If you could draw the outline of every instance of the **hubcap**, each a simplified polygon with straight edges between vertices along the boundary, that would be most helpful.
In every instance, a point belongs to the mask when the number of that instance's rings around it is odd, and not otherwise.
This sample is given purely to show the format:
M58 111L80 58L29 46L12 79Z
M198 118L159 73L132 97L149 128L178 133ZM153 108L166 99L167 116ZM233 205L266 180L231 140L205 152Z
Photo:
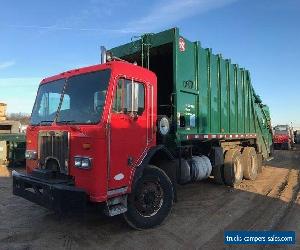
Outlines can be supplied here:
M163 203L163 190L159 182L149 181L144 181L139 190L136 194L135 197L135 206L139 214L140 214L145 217L150 217L154 215L158 212L161 207Z

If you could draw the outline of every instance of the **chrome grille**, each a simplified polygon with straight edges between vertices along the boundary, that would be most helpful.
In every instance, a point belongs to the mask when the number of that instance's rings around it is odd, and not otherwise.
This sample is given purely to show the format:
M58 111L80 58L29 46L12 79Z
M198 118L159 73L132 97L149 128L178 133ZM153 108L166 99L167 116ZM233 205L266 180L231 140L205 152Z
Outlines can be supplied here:
M69 151L69 133L65 131L41 131L39 134L39 153L38 151L40 166L41 168L45 168L47 160L50 159L56 159L59 165L60 171L62 173L68 174L68 168L67 163L68 165Z

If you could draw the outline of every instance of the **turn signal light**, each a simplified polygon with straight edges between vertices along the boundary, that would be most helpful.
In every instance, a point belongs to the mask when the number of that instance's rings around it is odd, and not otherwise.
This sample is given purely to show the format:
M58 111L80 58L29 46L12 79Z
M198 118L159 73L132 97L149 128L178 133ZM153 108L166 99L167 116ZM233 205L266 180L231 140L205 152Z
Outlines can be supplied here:
M91 148L91 144L89 143L83 143L82 145L83 149L90 149Z

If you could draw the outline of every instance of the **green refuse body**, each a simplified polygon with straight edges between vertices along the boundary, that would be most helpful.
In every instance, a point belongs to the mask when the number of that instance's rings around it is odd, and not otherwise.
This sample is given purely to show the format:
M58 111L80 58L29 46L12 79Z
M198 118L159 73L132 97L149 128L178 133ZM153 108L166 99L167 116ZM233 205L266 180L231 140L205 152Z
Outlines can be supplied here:
M127 44L109 50L113 56L121 58L147 68L156 73L158 80L158 115L166 114L172 121L174 133L169 135L170 143L182 144L193 138L222 138L226 140L255 135L258 147L264 158L267 158L270 152L272 143L272 132L269 108L263 104L260 98L255 92L252 85L249 71L234 64L228 59L223 59L221 55L213 54L211 49L202 48L200 42L192 42L180 35L178 27L155 34L146 34Z
M25 159L26 141L25 134L19 134L21 133L16 134L12 133L13 134L1 134L0 132L0 165L8 165L9 167L20 166L25 166Z

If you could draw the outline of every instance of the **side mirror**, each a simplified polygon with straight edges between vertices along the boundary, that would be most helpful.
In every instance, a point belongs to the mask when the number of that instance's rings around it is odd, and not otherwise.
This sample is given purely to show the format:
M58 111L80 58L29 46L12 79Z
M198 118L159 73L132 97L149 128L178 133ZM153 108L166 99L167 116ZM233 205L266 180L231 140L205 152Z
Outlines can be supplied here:
M138 97L139 89L139 84L134 82L132 79L132 82L127 84L126 89L127 96L126 97L126 102L127 112L133 113L137 113L138 111L138 107L139 95Z

